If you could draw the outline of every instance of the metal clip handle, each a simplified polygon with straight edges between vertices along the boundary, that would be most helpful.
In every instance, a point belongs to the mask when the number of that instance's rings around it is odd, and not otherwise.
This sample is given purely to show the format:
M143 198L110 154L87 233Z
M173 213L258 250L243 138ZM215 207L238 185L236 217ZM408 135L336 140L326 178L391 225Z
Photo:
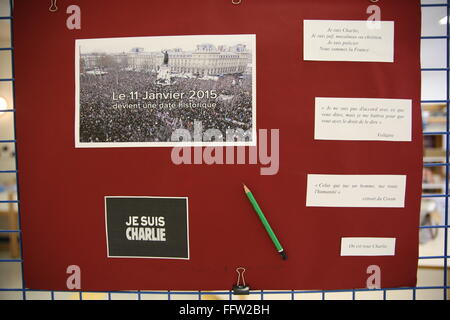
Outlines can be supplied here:
M238 267L236 270L237 274L238 272L237 286L241 286L245 287L246 286L245 281L244 274L246 270L246 269L242 267ZM241 282L241 277L242 279L242 285Z
M52 12L56 12L58 9L57 4L57 0L51 0L51 6L49 7L49 11Z

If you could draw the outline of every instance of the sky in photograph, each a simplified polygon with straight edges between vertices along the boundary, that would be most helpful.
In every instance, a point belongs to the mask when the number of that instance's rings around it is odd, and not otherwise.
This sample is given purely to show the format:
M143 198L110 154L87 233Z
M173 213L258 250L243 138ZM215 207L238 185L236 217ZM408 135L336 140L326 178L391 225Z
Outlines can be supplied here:
M128 52L135 47L143 48L147 51L160 51L166 49L180 48L184 51L191 51L195 50L197 45L207 43L217 46L221 45L232 46L238 44L245 44L250 50L254 50L256 35L200 35L198 36L175 36L153 37L140 37L118 38L88 39L82 39L76 40L76 44L79 48L81 53L107 53Z

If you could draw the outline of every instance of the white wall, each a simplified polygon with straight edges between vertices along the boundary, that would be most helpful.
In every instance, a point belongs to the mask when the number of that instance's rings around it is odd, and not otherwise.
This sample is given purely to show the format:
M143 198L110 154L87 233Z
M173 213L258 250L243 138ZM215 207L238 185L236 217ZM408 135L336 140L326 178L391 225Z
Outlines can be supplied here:
M13 117L13 113L9 112L0 113L0 140L9 140L14 139ZM8 143L0 143L0 170L6 170L15 169L15 158L10 156L14 149L14 144ZM0 78L11 78L11 51L0 51ZM9 20L0 20L0 47L10 47L10 37ZM0 96L6 99L8 105L7 109L13 109L12 82L0 82ZM0 184L10 182L14 180L14 174L0 174ZM1 9L5 1L0 2L0 13L4 13L6 11ZM8 147L7 151L2 150L4 147Z

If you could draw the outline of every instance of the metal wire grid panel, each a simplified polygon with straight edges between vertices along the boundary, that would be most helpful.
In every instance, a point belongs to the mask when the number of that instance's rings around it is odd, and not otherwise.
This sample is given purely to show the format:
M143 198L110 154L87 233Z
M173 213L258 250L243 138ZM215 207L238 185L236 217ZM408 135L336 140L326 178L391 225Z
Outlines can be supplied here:
M433 135L444 135L445 161L440 163L424 163L425 168L439 167L444 168L445 174L444 192L440 194L423 194L421 198L442 198L445 204L444 211L444 221L440 225L420 226L419 229L429 229L442 230L444 234L443 255L425 256L420 256L418 260L435 259L443 260L442 285L421 286L409 288L336 290L324 291L308 291L296 290L274 291L251 291L248 299L254 300L275 299L320 299L325 300L337 298L351 299L356 300L364 297L364 293L370 292L373 299L375 293L376 298L385 300L394 297L396 292L406 291L411 294L409 298L414 300L419 299L418 292L424 290L437 290L443 294L439 298L448 300L448 244L449 214L448 209L450 192L449 188L450 162L449 142L450 134L450 124L449 113L445 112L445 131L424 132L424 136ZM71 291L61 292L26 289L23 276L23 259L0 259L0 264L20 264L21 288L3 288L0 282L0 300L2 293L15 293L17 296L9 295L8 299L14 298L26 300L31 299L110 299L162 299L166 300L179 299L214 300L218 299L231 300L237 299L230 290L209 292L205 291L134 291L102 292L83 292ZM435 100L421 100L422 104L444 104L447 111L450 103L450 90L449 86L450 72L450 24L446 23L446 35L427 35L421 37L422 41L430 41L441 40L445 41L446 55L445 67L433 68L422 68L421 72L438 72L445 73L445 87L446 95L445 99ZM11 40L11 46L0 48L0 52L9 52L11 57L11 77L5 78L0 78L0 85L6 82L12 84L12 91L13 101L15 96L13 18L13 0L7 0L9 14L0 17L0 21L6 21L10 24ZM19 187L17 193L17 200L0 200L0 203L18 204L19 229L15 230L0 230L0 234L18 234L21 248L20 200ZM427 4L421 4L423 13L429 9L441 7L445 9L448 18L450 14L450 0L445 3ZM16 149L16 168L11 170L0 170L0 174L15 174L17 183L19 171L17 167L17 147ZM11 140L0 140L1 144L12 144L16 147L17 141L15 138ZM15 108L1 111L13 113L15 129Z

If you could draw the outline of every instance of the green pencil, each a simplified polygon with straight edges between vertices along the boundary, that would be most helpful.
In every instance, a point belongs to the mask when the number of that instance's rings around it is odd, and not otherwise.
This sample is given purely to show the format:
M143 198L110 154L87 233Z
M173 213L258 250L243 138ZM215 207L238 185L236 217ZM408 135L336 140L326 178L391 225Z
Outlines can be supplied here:
M262 223L268 234L275 246L279 254L282 256L283 260L287 260L287 256L277 237L276 236L267 220L259 206L256 200L248 187L244 184L243 184L245 192L254 209L258 215Z

